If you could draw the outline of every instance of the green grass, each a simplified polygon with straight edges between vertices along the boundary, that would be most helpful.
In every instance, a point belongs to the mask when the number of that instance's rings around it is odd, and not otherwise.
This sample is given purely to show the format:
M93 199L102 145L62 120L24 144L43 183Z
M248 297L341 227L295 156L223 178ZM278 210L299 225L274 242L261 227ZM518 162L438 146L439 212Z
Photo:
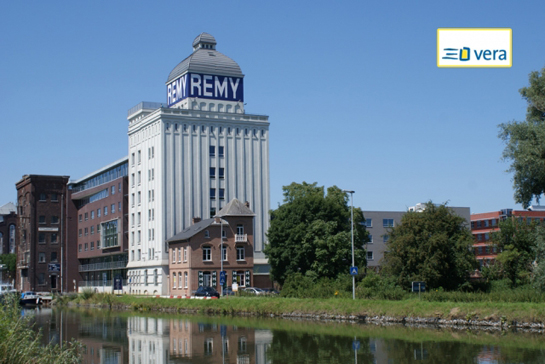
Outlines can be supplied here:
M388 316L396 318L416 317L452 319L474 319L498 321L503 320L509 322L545 322L545 305L537 303L525 302L433 302L420 300L416 297L397 301L385 300L372 300L360 299L354 300L347 298L310 299L272 297L232 297L215 300L174 299L147 297L137 297L128 295L120 296L97 294L84 301L81 297L72 302L79 304L102 304L108 307L124 309L128 308L141 311L155 311L159 310L208 314L236 315L247 314L263 316L290 314L310 315L363 316Z

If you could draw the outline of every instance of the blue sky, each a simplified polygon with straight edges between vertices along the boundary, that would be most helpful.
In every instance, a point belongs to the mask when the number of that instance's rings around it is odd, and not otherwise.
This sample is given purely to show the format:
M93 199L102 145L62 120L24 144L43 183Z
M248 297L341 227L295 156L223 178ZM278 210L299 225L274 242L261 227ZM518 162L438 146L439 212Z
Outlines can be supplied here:
M203 31L216 36L218 50L235 60L244 72L246 112L270 116L270 140L271 208L282 202L282 185L303 181L355 190L354 205L367 210L403 210L421 201L448 202L452 206L469 206L472 213L522 207L513 202L512 175L505 172L509 164L500 161L503 145L498 136L498 124L525 118L526 104L517 91L528 83L528 74L545 66L545 22L540 20L542 3L537 1L419 1L415 2L311 1L208 1L203 2L157 1L0 2L0 87L2 166L0 176L0 205L16 199L15 183L25 174L60 174L77 179L127 155L127 110L141 101L165 102L165 82L170 71L192 52L192 40ZM439 69L436 65L436 30L447 27L504 27L513 29L513 67L504 69Z

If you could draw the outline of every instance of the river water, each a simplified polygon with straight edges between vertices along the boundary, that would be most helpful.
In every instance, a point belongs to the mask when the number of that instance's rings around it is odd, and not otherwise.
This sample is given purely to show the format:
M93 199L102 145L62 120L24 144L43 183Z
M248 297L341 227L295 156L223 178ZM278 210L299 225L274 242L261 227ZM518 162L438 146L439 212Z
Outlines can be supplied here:
M200 363L260 364L317 363L377 363L381 364L416 363L490 363L545 363L545 334L508 331L471 330L447 328L415 328L398 325L392 326L381 326L369 324L318 322L299 320L245 318L235 317L218 317L127 312L113 312L105 310L77 310L44 308L33 311L24 311L24 315L34 315L35 327L41 329L44 343L49 342L60 343L74 338L85 344L83 363L96 364L126 363L135 364Z

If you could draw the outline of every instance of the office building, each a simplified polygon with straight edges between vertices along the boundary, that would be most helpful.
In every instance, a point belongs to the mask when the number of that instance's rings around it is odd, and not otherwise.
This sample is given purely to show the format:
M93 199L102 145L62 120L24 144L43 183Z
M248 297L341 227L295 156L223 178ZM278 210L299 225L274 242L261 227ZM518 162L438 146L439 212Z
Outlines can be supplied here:
M129 158L129 217L131 222L129 230L129 282L126 291L142 290L136 287L146 280L146 275L157 272L157 283L145 289L148 294L168 294L168 240L192 224L193 218L210 219L233 198L248 202L255 214L254 225L254 275L268 276L269 269L263 250L269 223L269 125L268 116L245 114L243 85L244 75L236 62L216 50L216 39L209 34L203 32L193 41L193 53L177 65L168 76L166 83L167 99L164 103L142 102L130 109L128 114Z

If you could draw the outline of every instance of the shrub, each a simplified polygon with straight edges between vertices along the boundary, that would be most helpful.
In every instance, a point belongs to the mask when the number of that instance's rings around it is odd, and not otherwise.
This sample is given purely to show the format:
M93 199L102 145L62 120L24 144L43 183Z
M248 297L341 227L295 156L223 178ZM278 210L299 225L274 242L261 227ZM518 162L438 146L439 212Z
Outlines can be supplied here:
M393 278L381 276L371 271L367 275L358 285L356 291L357 298L376 299L399 300L406 298L407 294L400 286L399 287Z
M80 298L84 300L88 300L92 298L95 294L95 292L91 289L83 289L81 293L80 294Z

